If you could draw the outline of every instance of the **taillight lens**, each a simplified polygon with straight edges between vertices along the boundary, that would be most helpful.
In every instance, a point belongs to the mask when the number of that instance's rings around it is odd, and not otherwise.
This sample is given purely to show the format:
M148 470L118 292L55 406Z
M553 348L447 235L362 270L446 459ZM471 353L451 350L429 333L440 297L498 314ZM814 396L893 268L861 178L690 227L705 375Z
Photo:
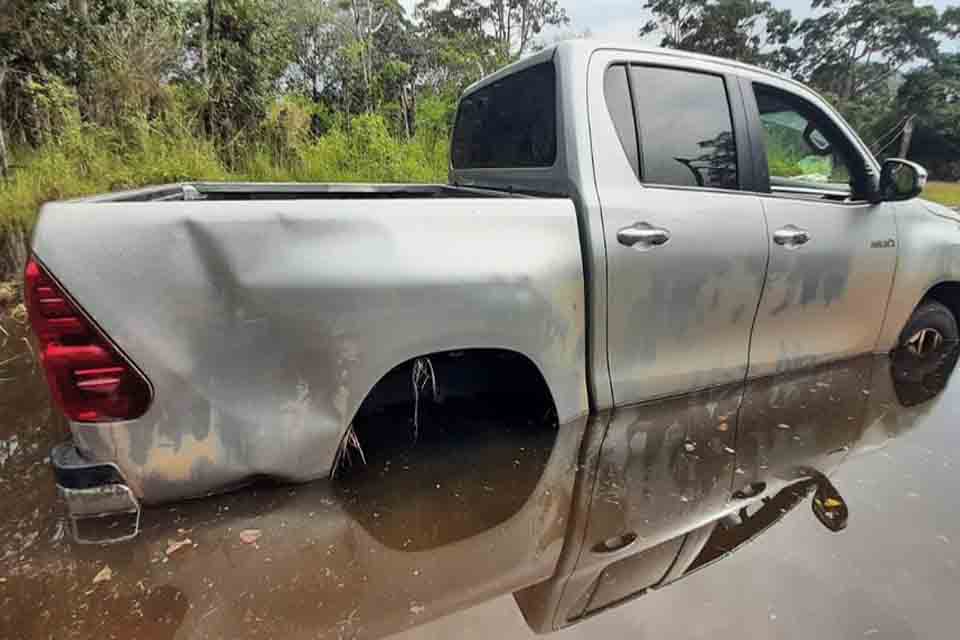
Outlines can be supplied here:
M40 358L54 402L72 420L78 422L105 422L138 418L145 412L151 400L150 386L142 374L125 359L74 304L38 261L31 257L26 266L24 280L25 300L31 325L39 343Z

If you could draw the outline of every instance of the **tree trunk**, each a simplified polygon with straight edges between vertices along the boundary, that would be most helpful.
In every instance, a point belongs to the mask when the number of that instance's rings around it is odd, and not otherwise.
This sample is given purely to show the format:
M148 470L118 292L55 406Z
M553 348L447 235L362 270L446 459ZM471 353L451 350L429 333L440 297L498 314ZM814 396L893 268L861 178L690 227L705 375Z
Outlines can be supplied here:
M406 134L408 142L410 139L410 106L407 102L407 85L402 83L400 85L400 111L403 116L403 132Z
M416 117L417 109L417 101L415 85L411 83L409 95L409 111L410 115L409 119L410 125L410 133L411 137L417 134L417 121Z
M5 141L4 124L2 114L0 112L0 178L5 179L9 178L9 164L6 144Z
M73 9L80 26L76 41L77 71L76 79L79 111L83 120L89 121L95 117L92 92L90 87L89 56L91 31L89 21L89 8L87 0L74 0Z
M6 67L0 67L0 178L5 179L9 177L9 163L5 137L3 116L4 94L4 83L7 72Z
M204 80L207 97L206 114L206 126L208 134L216 140L217 124L215 109L215 99L213 93L213 84L210 71L212 54L216 49L216 0L208 0L206 4L205 29L203 44L202 55L205 59L204 63ZM215 67L214 74L219 70Z
M914 131L914 120L915 116L911 115L908 119L904 126L898 157L905 159L908 157Z

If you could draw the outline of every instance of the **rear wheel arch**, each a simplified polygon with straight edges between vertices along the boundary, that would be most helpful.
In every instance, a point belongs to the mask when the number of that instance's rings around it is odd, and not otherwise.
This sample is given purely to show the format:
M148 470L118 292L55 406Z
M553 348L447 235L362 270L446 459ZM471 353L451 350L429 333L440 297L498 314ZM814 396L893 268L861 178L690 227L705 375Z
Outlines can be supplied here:
M358 407L353 419L375 407L393 403L412 402L413 370L418 364L431 368L438 387L438 393L442 398L469 393L534 392L541 394L539 401L548 401L552 410L556 412L557 402L540 367L526 354L508 348L468 348L436 351L412 357L395 366L381 376L368 392ZM405 385L406 395L396 392Z
M358 406L349 424L342 434L331 474L336 474L344 449L348 446L351 435L357 437L356 425L386 411L408 411L411 427L420 417L420 413L432 405L455 403L459 406L480 405L491 410L502 408L513 416L521 415L531 420L549 420L556 426L558 413L556 397L540 367L526 354L507 348L466 348L431 352L410 358L393 367L378 379Z

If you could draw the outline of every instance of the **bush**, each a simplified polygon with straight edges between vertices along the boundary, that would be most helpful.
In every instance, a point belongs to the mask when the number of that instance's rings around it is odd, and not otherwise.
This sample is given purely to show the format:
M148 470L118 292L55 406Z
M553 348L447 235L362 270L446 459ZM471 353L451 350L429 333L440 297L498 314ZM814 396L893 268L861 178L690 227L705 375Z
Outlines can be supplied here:
M153 120L141 115L125 118L121 124L111 128L81 122L75 107L68 102L57 102L58 134L50 136L35 150L17 154L15 176L0 186L0 278L6 278L22 269L22 242L29 234L41 205L45 202L155 184L186 181L219 180L338 182L444 182L447 169L447 133L452 112L442 101L424 100L417 112L425 117L412 140L404 141L391 134L387 121L381 114L364 114L348 119L330 114L299 98L285 98L274 103L257 129L220 148L201 134L202 127L190 106L191 95L173 92L168 109ZM326 133L318 138L311 133L319 115L325 122Z

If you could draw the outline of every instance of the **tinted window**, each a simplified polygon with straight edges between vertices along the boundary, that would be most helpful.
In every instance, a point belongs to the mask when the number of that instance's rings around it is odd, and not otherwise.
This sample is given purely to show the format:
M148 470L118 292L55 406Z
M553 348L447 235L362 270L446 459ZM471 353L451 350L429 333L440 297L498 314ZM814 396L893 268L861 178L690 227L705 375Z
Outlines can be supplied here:
M631 66L630 70L642 152L643 180L648 183L737 189L737 171L736 148L725 83L720 76L653 67Z
M829 123L828 118L814 107L793 96L763 85L754 85L756 99L765 136L771 188L796 186L846 192L850 191L853 172L845 150L846 140Z
M452 160L454 168L511 168L552 166L556 155L555 73L553 63L543 63L506 77L475 92L461 101L453 138Z
M608 68L604 78L604 91L606 104L623 149L635 173L639 175L638 158L638 148L633 110L629 90L628 73L626 65L616 65Z

